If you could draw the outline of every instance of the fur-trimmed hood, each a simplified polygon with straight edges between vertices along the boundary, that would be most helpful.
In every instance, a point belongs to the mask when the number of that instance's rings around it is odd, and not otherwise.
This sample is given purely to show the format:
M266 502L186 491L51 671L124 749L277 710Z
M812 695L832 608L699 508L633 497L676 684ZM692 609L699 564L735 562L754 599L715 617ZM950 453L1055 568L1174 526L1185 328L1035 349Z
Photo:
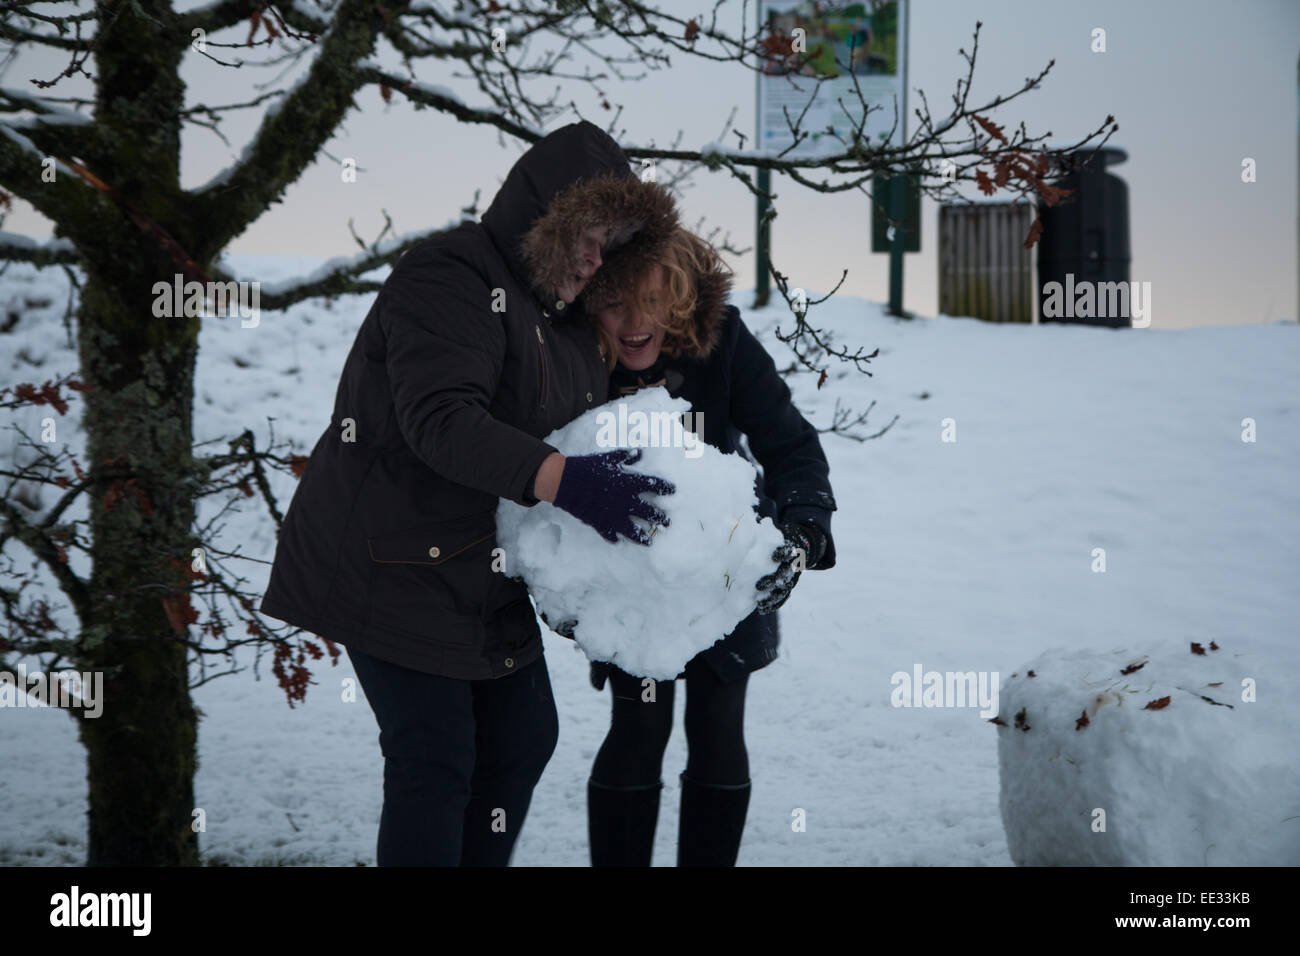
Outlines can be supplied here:
M666 232L678 224L674 200L668 189L652 182L642 182L632 171L625 155L610 136L591 123L583 121L555 131L537 143L515 163L481 221L513 271L549 306L556 303L558 286L573 272L580 235L591 226L611 226L611 234L604 251L613 251L645 228L655 233Z
M579 182L555 197L544 215L536 221L525 235L522 244L523 257L536 286L549 292L574 270L575 252L581 233L594 226L610 226L610 236L602 250L602 258L617 255L619 250L639 248L648 236L666 235L679 224L674 198L667 188L634 177L605 176ZM588 285L606 268L603 261L601 268Z
M578 300L590 312L607 302L624 294L633 288L637 279L656 261L661 258L677 224L655 223L640 232L621 248L611 253L600 269L580 294ZM714 351L719 344L726 315L727 301L733 281L730 272L715 255L716 268L695 275L696 303L694 314L696 341L692 343L670 333L665 336L663 352L674 357L701 361Z

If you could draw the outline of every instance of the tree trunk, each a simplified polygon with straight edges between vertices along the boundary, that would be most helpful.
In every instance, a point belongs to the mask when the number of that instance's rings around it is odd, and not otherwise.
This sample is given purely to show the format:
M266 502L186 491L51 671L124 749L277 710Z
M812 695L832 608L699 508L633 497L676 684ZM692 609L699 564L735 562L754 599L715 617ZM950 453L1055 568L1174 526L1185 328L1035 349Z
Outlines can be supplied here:
M168 0L136 0L121 14L101 18L95 44L97 125L105 148L85 157L93 172L115 190L120 215L110 216L93 236L81 235L78 245L87 263L77 328L85 404L91 533L90 621L83 621L84 650L78 668L103 673L103 712L97 719L78 718L88 762L88 865L197 865L198 836L193 827L193 777L197 764L197 715L189 694L183 594L168 607L163 601L187 583L195 505L191 467L193 382L199 319L154 316L152 286L178 272L156 235L141 228L140 216L162 228L183 247L193 244L196 224L188 223L179 193L180 112L185 95L178 68L185 49L173 34L176 16Z
M168 588L182 585L190 558L194 504L188 467L191 461L193 373L196 354L196 321L184 318L155 318L138 281L122 285L91 273L84 287L79 323L82 375L87 384L85 422L94 491L91 502L92 560L90 592L94 618L83 631L87 649L79 668L103 672L103 712L97 719L80 718L80 734L88 756L89 865L197 865L198 841L192 823L197 718L188 690L187 651L163 604Z

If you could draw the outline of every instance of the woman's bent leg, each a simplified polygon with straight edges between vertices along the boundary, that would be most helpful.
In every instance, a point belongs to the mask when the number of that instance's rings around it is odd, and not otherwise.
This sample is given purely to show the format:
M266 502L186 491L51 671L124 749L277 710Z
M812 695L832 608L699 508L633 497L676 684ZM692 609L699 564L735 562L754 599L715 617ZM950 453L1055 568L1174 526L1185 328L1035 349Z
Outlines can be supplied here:
M685 673L687 695L684 720L688 747L687 775L702 783L737 786L749 782L749 762L744 737L744 711L748 679L747 673L732 682L722 682L703 658L697 655L687 666Z
M592 778L605 786L631 787L656 785L661 779L662 760L672 729L675 685L673 681L657 681L653 686L653 695L649 694L643 679L632 676L615 667L610 667L608 680L612 696L612 707L610 728L593 764Z
M544 656L508 677L472 682L477 758L473 773L470 799L463 813L463 841L460 860L462 866L507 866L531 801L532 793L557 745L558 719Z
M378 836L377 859L378 866L455 866L460 861L464 812L469 799L475 755L474 720L471 683L414 671L347 648L349 656L380 728L380 744L384 757L384 800Z

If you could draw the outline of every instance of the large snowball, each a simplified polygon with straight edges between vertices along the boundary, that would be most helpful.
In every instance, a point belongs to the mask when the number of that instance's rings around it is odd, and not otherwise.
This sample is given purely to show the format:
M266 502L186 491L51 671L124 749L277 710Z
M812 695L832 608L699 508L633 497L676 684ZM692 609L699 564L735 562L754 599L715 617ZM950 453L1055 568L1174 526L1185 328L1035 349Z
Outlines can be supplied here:
M1048 652L1030 662L1002 685L998 728L1002 814L1011 858L1019 865L1199 866L1300 865L1300 766L1296 759L1297 706L1292 691L1275 679L1276 670L1263 655L1244 653L1236 640L1228 647L1183 643L1144 653L1133 647L1107 653L1090 650Z
M497 512L498 542L505 552L506 573L525 579L539 610L554 627L576 619L575 640L591 660L611 662L632 675L667 680L675 678L692 658L730 633L757 606L756 580L775 569L771 556L784 539L770 520L755 517L754 467L739 455L724 455L680 426L690 403L672 397L662 388L652 388L592 410L548 436L547 441L567 456L601 453L624 447L643 448L641 459L628 470L661 477L676 485L676 494L647 498L667 513L670 525L657 530L649 547L622 539L614 545L571 515L545 502L528 509L503 500ZM703 431L691 415L694 431Z

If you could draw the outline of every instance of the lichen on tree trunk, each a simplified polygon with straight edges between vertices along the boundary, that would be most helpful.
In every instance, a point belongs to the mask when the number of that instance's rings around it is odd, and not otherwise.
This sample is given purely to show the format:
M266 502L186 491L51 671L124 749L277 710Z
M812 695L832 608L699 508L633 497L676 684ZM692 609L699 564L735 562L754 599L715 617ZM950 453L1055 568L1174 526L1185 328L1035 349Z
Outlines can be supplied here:
M103 671L103 712L99 717L78 719L88 759L89 811L88 865L181 865L198 863L198 838L192 827L197 717L189 692L186 650L162 600L186 584L185 569L193 542L194 490L191 472L193 375L197 350L197 323L194 319L153 317L148 294L149 269L138 267L134 274L105 277L91 272L84 287L79 322L79 343L83 380L93 388L85 394L85 421L93 494L91 499L92 571L89 588L93 620L83 621L81 670Z

